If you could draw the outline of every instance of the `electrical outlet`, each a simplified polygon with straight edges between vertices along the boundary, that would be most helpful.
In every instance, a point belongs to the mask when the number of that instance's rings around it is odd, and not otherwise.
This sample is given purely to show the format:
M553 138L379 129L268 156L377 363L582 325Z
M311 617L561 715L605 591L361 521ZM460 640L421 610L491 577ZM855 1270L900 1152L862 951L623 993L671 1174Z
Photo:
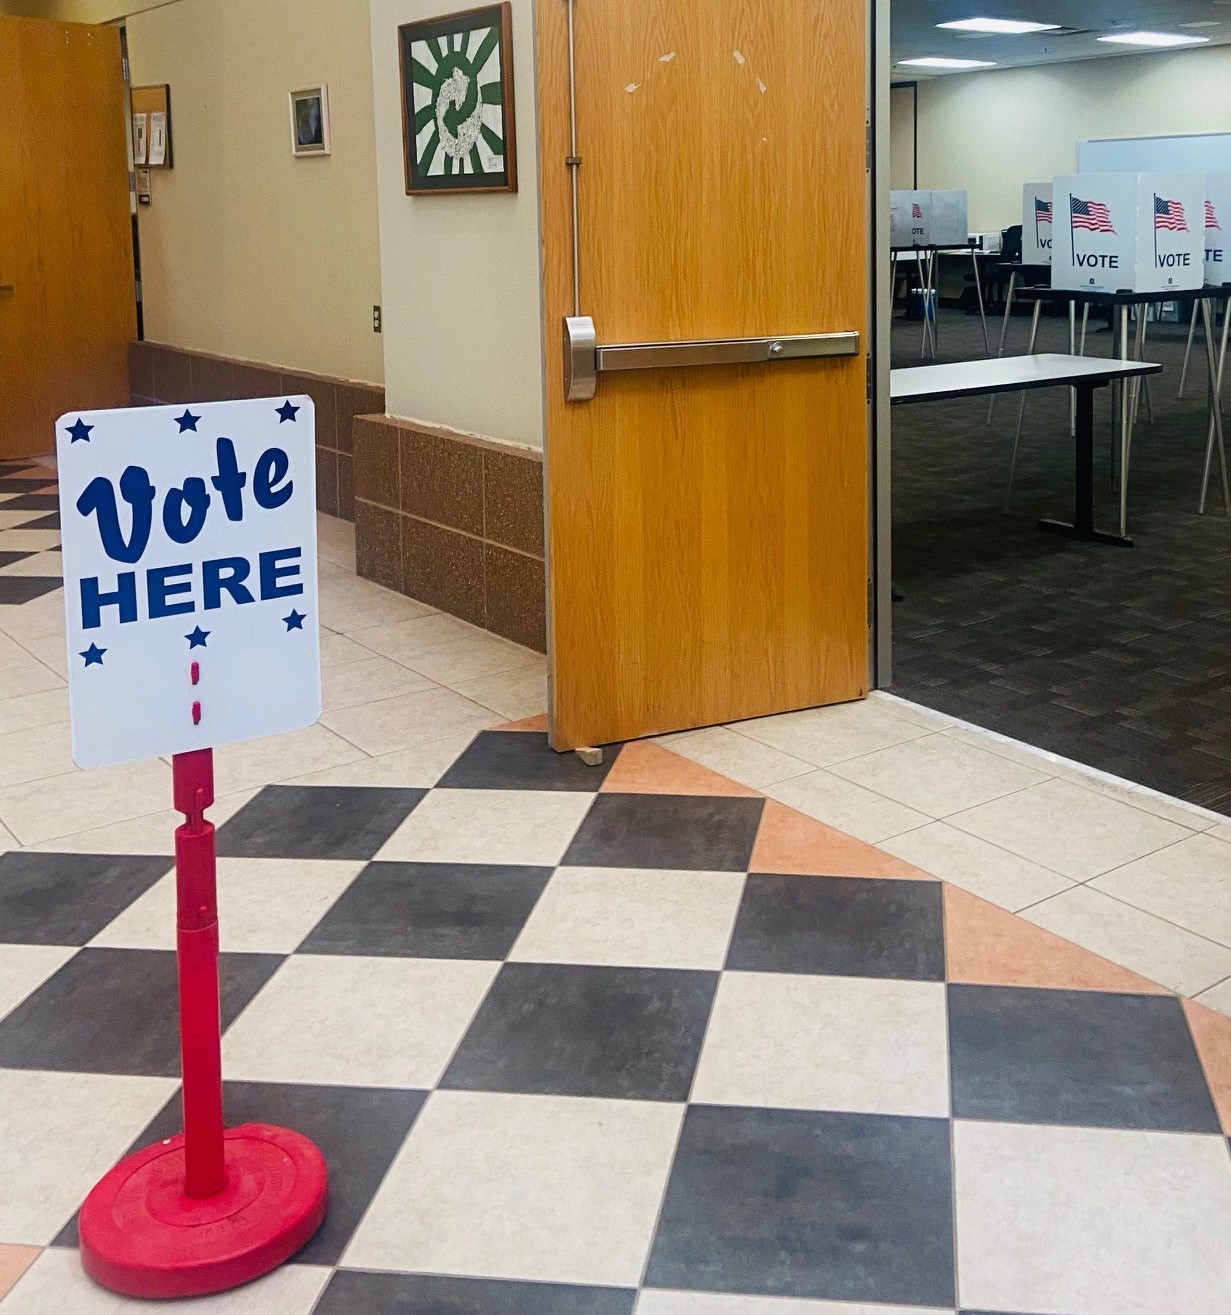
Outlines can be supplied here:
M373 322L373 332L379 334L382 332L382 318L380 305L374 305L372 318Z

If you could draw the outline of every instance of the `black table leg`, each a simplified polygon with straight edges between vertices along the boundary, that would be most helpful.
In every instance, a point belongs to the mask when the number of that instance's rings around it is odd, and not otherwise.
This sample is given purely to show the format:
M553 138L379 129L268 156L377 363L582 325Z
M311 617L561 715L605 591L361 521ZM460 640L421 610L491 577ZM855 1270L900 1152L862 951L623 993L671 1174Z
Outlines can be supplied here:
M1072 538L1129 547L1133 546L1133 540L1116 533L1095 529L1093 518L1094 484L1094 385L1082 384L1076 386L1076 424L1074 480L1075 484L1075 522L1069 523L1049 519L1039 520L1039 529Z

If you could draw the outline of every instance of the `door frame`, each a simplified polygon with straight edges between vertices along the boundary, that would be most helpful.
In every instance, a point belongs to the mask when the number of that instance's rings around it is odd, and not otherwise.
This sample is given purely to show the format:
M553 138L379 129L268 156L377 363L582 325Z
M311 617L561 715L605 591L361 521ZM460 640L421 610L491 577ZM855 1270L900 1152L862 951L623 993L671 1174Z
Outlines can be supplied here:
M886 688L893 680L892 551L892 440L890 388L892 304L892 281L889 277L890 100L891 70L890 42L891 0L869 0L868 103L870 107L869 234L869 312L872 398L869 421L870 529L869 560L870 688Z

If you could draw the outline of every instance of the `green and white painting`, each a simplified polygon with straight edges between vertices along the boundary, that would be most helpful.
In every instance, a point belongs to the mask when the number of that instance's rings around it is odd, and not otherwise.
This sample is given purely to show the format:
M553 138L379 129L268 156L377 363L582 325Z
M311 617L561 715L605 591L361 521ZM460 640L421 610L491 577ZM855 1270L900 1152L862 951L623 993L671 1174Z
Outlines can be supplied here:
M516 170L510 4L506 3L406 24L399 28L402 82L407 194L466 191L516 191Z

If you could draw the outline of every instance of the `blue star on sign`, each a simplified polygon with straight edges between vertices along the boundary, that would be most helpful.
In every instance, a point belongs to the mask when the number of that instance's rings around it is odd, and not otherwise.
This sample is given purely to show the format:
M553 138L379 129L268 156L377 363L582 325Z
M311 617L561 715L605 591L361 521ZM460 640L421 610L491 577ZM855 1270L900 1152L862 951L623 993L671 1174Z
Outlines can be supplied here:
M94 426L85 424L82 418L80 416L73 425L67 427L67 431L70 435L72 444L78 441L90 441L89 435Z
M306 616L293 609L291 613L283 619L286 625L288 634L292 630L302 630L304 621Z
M186 408L182 416L175 417L176 422L179 426L179 432L183 433L190 430L197 433L197 424L201 417L193 414Z
M206 642L208 637L212 632L202 630L199 624L192 632L184 636L188 640L190 650L200 647L203 648L207 647Z
M95 643L92 643L89 648L79 654L84 660L84 664L86 668L94 665L103 666L103 656L108 649L99 648Z
M297 413L300 408L292 405L288 399L282 406L276 409L280 419L280 424L289 421L296 422Z

